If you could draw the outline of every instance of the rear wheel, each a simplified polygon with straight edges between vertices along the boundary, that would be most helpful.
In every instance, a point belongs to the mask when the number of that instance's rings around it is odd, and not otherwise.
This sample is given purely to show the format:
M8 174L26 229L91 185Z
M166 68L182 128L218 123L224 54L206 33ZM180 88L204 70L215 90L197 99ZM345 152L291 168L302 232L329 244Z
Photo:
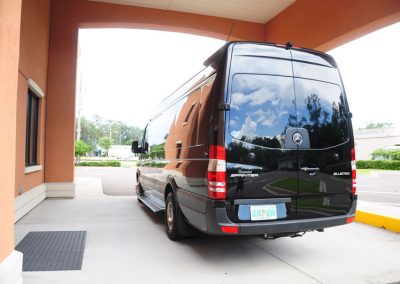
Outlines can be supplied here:
M178 225L178 220L177 220L179 212L179 209L175 200L174 196L172 192L169 192L166 199L165 221L166 226L166 230L168 237L172 240L178 240L182 238L182 233Z

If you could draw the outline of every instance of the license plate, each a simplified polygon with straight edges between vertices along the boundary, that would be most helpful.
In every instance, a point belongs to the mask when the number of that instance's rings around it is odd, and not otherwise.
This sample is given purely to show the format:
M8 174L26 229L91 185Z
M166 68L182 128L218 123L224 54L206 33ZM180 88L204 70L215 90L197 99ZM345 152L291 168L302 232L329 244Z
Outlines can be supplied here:
M272 220L277 219L277 212L276 205L274 204L270 204L268 205L254 205L250 206L251 219L252 221L267 220Z

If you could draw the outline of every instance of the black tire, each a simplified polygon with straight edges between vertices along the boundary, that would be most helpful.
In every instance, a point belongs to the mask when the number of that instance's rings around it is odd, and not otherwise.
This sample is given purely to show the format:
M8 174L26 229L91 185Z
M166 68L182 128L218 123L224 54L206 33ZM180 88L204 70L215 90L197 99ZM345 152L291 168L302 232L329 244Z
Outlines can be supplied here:
M175 200L173 192L169 192L166 199L165 214L165 219L166 231L169 238L170 239L174 241L181 239L183 236L181 231L178 225L178 218L180 211Z
M173 192L169 192L167 196L165 204L166 204L165 209L165 220L166 230L167 234L170 239L175 241L184 238L182 237L189 238L194 238L199 236L199 232L187 222L178 204L175 199ZM170 214L172 208L172 221ZM171 205L169 213L168 209Z
M142 187L140 183L138 182L136 186L136 191L137 197L141 195L143 195L144 192ZM139 203L143 203L138 197L137 199Z

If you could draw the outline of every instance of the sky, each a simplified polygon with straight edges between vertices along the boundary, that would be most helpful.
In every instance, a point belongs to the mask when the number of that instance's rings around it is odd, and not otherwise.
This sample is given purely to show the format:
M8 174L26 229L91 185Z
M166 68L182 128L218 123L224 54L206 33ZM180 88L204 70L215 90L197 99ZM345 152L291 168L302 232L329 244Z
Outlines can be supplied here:
M209 38L179 33L144 30L122 29L81 29L79 35L80 57L78 61L78 70L77 80L81 82L81 87L77 87L77 94L81 93L81 98L76 100L80 101L82 115L89 117L97 114L108 119L120 120L133 126L144 127L148 121L154 109L162 100L194 75L204 68L203 62L224 44L223 41Z
M77 106L83 116L92 117L97 114L107 119L120 120L130 125L144 127L156 105L183 83L203 68L203 62L220 47L225 43L221 40L185 34L147 30L121 29L81 29L79 33L79 43L80 55L78 60L77 89ZM369 122L388 122L400 127L400 48L400 22L375 32L341 46L329 52L336 60L340 68L353 118L354 130L364 126Z
M328 53L334 57L338 64L343 80L350 109L353 115L353 121L354 129L365 126L369 121L380 122L388 122L400 127L400 22L357 39L330 51Z

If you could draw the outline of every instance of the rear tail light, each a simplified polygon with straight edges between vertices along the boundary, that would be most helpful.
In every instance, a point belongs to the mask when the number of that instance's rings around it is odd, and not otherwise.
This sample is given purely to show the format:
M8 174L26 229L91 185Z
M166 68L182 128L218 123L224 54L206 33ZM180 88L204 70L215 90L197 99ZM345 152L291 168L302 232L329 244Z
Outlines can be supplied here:
M352 148L351 153L351 157L352 175L352 193L353 195L356 194L356 165L355 152L355 148Z
M354 222L355 218L356 217L347 217L346 220L346 224L348 224Z
M238 227L232 226L221 226L221 230L223 233L234 234L238 234Z
M226 199L226 152L224 146L214 145L210 145L209 150L208 178L208 197L213 199L224 200Z

